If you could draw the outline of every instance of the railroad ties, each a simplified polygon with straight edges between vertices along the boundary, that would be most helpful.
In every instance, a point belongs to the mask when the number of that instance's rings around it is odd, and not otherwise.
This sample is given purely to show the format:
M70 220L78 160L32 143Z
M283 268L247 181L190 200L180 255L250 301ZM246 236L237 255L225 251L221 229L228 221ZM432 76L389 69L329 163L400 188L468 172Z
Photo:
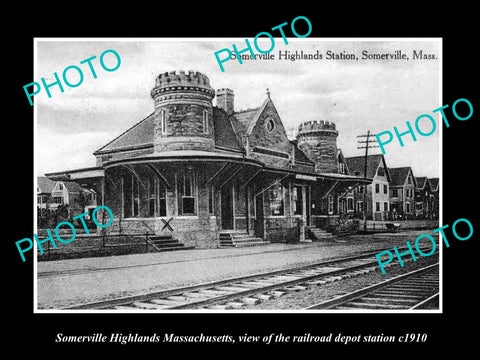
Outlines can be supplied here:
M208 283L167 290L105 301L68 307L67 309L88 309L133 311L158 310L202 309L213 310L250 309L261 302L280 297L288 293L303 291L309 288L357 276L378 270L378 264L372 253L365 253L360 255L356 255L309 265L245 276ZM368 304L366 308L375 308L375 304ZM395 297L395 292L391 292L391 297ZM382 301L378 300L377 304L382 305Z
M362 289L351 292L309 307L308 310L330 309L339 310L357 310L361 309L368 310L416 310L425 308L428 309L431 304L437 304L439 295L439 268L437 263L393 278L374 285L369 286Z
M290 292L304 291L310 286L317 286L376 270L376 263L367 258L350 260L343 263L339 262L336 266L326 265L320 265L306 269L285 271L280 273L250 278L238 281L234 281L203 288L182 292L176 295L150 299L146 301L135 301L127 305L115 305L111 309L125 310L129 309L158 310L187 309L201 309L222 310L239 309L265 301L280 297Z

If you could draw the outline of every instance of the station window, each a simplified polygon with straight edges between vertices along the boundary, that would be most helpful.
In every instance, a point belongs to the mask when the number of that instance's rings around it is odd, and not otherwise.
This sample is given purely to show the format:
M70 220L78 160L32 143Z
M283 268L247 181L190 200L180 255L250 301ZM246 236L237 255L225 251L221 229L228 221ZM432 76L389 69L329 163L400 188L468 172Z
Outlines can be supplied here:
M151 178L150 178L148 182L148 211L149 217L154 217L155 215L155 180Z
M292 196L293 214L296 215L302 215L303 213L303 198L302 187L300 186L293 186L292 189Z
M167 215L166 204L166 189L164 185L161 181L158 181L158 214L161 218Z
M139 182L136 176L132 174L132 202L132 216L138 216L139 214L140 197L140 193Z
M266 125L265 125L268 132L272 132L275 126L275 124L273 120L274 119L269 119L266 121Z
M196 208L195 204L196 194L196 178L194 173L184 173L179 176L178 181L179 207L179 215L196 215Z
M270 211L271 215L277 216L281 216L284 215L284 208L283 191L283 187L280 183L270 188L269 193L270 191Z
M208 204L209 214L214 214L214 201L215 203L214 190L213 185L212 185L208 187Z
M123 213L124 217L126 218L138 216L139 212L139 204L140 200L139 189L139 182L135 175L131 174L127 176L122 177L121 187L122 185Z

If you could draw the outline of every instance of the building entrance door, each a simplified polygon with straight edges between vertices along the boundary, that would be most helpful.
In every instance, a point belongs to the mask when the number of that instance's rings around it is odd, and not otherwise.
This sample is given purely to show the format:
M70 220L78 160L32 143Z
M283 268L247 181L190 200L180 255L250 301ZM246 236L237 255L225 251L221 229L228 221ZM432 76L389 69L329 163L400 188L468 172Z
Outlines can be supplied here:
M306 226L310 226L311 224L311 208L310 191L310 187L308 186L309 187L305 187L305 203L306 221Z
M255 197L255 211L254 232L254 236L260 238L264 239L265 236L264 231L264 210L263 197L263 193Z
M233 198L232 193L233 187L226 185L221 190L221 221L223 230L234 230L233 221Z

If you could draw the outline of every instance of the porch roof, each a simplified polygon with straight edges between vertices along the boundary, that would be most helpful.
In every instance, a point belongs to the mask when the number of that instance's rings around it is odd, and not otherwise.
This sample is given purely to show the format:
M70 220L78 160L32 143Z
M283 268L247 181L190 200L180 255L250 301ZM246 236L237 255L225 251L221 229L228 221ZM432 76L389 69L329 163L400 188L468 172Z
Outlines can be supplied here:
M62 171L58 172L46 173L45 175L48 179L58 181L74 181L83 179L94 178L100 178L104 176L104 169L101 167L90 167L86 168L83 168L71 170Z
M259 166L263 166L263 163L256 160L247 158L242 153L215 151L189 150L177 150L173 151L165 151L157 153L149 154L123 159L112 160L104 162L104 167L107 168L121 164L138 163L146 162L165 161L171 162L180 161L235 161L247 162Z
M297 175L302 176L304 180L308 180L313 181L325 179L330 180L337 180L343 182L348 182L370 184L372 181L372 179L359 178L359 177L342 174L336 173L318 173L302 172L297 170L289 169L282 169L271 167L264 167L264 171L271 172L286 173L290 173L293 175Z

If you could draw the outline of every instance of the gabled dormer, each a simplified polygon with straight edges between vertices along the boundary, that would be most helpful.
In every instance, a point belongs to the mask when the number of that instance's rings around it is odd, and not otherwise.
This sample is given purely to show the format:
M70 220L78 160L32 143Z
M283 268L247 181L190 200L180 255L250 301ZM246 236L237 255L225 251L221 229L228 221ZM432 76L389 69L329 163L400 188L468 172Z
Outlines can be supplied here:
M410 186L416 188L417 184L414 176L411 167L401 167L397 168L390 168L389 170L391 178L391 186L396 187L403 187Z
M267 97L260 107L236 112L231 115L231 120L236 134L241 140L247 156L260 161L268 166L294 169L292 168L302 167L305 171L309 171L314 165L303 153L298 147L295 141L290 141L285 128L276 108L270 96L270 92L267 91Z
M379 162L378 163L375 176L374 178L376 179L390 182L391 181L388 167L387 167L385 159L383 155L380 155L381 157Z
M405 186L412 185L415 189L417 186L416 178L414 177L412 169L409 166L409 170L407 174L405 182Z
M365 175L365 156L349 157L345 159L348 169L350 175L361 177L365 177L369 179L381 180L391 182L390 172L386 164L385 157L381 154L377 154L373 155L369 155L367 158L367 172L366 177Z

